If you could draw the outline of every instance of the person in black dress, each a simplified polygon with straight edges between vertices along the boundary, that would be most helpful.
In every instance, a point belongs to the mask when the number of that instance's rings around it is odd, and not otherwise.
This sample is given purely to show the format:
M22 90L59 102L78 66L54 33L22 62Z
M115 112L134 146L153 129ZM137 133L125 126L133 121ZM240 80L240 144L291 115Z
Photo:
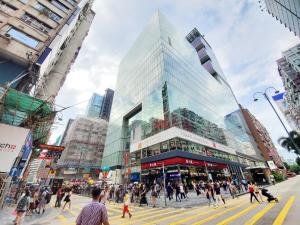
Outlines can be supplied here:
M141 194L140 201L140 206L143 204L147 204L148 206L147 198L146 197L147 189L146 191L146 187L144 184L141 189L141 193L140 196Z
M65 197L64 200L65 204L64 204L63 209L63 211L68 203L69 205L69 210L71 207L71 201L70 196L71 198L71 192L69 192L71 191L67 192Z

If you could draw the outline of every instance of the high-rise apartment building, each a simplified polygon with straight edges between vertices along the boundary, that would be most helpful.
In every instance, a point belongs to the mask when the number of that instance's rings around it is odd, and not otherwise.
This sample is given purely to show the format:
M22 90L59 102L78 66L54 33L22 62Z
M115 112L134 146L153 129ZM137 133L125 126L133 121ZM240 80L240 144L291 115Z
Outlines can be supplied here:
M88 117L95 118L99 118L100 116L101 107L103 103L103 96L102 96L98 94L94 93L93 94L88 103L86 111L86 116Z
M110 116L111 112L112 105L114 96L114 92L113 90L108 88L107 90L106 88L105 95L104 94L103 99L100 112L100 118L105 120L109 121Z
M297 36L300 36L300 1L298 0L264 0L267 11L272 16Z
M300 133L299 126L296 122L289 109L289 107L287 103L286 96L285 98L286 94L287 93L283 92L272 96L273 101L274 101L281 112L284 116L289 125L292 130L298 130Z
M297 130L300 130L300 72L299 68L300 62L300 45L297 45L292 48L286 51L282 52L283 57L277 60L278 70L279 74L281 77L286 92L284 97L287 105L288 105L289 114L293 119Z
M140 174L142 181L151 183L154 179L161 180L161 165L165 166L168 180L180 178L190 184L192 179L203 179L207 178L220 179L230 175L234 178L241 179L247 174L246 168L263 165L262 158L256 152L250 143L245 145L240 139L241 134L236 135L225 127L226 116L240 108L239 107L229 85L225 80L222 71L211 54L208 60L199 61L199 55L195 50L196 42L203 41L189 34L186 38L178 32L174 27L161 13L157 12L135 42L120 64L112 110L102 163L102 167L107 165L112 169L122 169L122 174L117 175L124 178L133 180ZM237 125L231 124L231 129Z
M93 0L0 0L0 85L16 79L13 87L25 92L29 92L34 84L36 85L35 92L35 96L41 99L49 101L53 101L64 81L66 76L80 49L82 43L89 29L95 14L91 9Z
M241 112L242 112L245 119L253 137L258 146L259 150L261 151L262 155L266 161L273 161L278 168L284 168L283 163L272 140L271 139L269 134L265 127L261 124L259 120L258 120L251 114L249 110L241 107Z

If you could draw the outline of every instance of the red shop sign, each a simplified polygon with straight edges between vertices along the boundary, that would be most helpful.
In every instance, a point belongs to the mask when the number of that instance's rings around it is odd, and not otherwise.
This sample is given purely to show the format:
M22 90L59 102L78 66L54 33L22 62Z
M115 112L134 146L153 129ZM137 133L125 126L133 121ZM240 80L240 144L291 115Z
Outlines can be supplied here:
M154 162L150 163L145 163L141 165L141 168L144 169L159 167L162 167L163 163L165 165L163 166L174 165L178 165L176 164L185 165L199 166L203 167L208 166L206 167L211 168L222 169L227 168L227 165L225 164L219 163L215 163L207 162L199 160L189 159L178 157L174 157L176 158L172 158L164 160Z

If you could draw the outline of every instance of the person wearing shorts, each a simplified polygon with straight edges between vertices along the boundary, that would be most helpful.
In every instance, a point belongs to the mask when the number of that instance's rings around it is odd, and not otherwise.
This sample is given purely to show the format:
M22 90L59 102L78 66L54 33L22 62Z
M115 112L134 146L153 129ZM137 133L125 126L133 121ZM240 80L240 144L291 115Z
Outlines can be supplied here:
M23 215L27 210L29 206L30 200L30 192L31 191L27 190L25 191L25 195L22 196L19 201L16 208L16 213L17 213L14 224L16 225L20 225L21 224L21 220Z

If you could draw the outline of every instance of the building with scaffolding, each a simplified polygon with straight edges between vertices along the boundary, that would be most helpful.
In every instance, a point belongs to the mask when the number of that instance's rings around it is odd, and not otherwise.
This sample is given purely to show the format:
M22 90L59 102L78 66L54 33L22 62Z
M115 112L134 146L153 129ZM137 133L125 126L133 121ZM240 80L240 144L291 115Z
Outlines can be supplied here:
M53 0L49 1L45 0L26 0L18 1L0 0L0 84L4 84L13 80L18 79L12 86L12 87L28 94L35 84L35 96L40 99L49 101L53 101L63 83L72 64L75 60L81 47L81 45L89 30L95 14L91 9L93 0Z
M67 178L73 177L74 179L75 174L70 173L70 169L68 168L73 168L75 172L80 174L81 178L83 178L83 174L87 174L96 175L94 170L99 170L102 158L106 136L107 128L107 121L98 118L78 117L72 123L67 131L66 136L62 144L65 148L55 168L60 168L60 174ZM78 177L80 175L75 175Z
M9 125L27 128L31 130L33 134L33 141L34 145L41 143L45 143L48 139L49 132L53 122L56 115L56 112L52 104L46 102L14 89L9 89L0 87L0 123L9 124Z

